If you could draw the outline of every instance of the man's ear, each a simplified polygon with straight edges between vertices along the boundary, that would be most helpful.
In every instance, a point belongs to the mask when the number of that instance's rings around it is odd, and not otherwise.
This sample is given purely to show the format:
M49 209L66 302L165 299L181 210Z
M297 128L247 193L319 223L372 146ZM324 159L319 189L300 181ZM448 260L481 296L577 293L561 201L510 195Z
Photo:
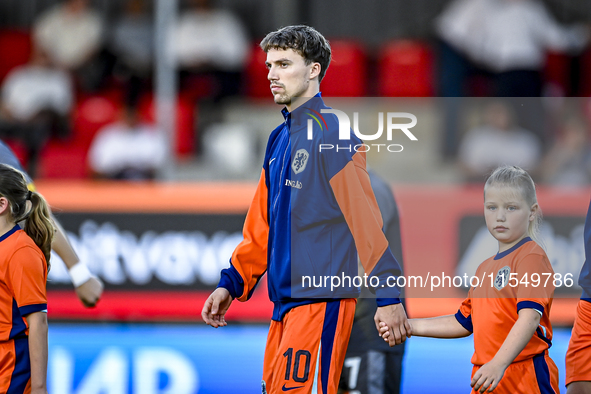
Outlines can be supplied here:
M311 80L319 76L322 68L319 62L313 62L311 66L309 78Z
M4 196L0 197L0 215L5 214L3 213L9 212L10 208L10 206L9 202L6 197L2 197Z

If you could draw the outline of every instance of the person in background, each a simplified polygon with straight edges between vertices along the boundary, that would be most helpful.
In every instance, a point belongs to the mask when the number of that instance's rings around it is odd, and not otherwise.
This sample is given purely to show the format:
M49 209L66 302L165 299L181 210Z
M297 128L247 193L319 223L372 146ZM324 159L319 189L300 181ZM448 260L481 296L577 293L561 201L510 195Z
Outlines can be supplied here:
M585 221L584 234L584 240L585 260L580 273L578 283L583 289L576 311L575 320L565 360L566 372L566 380L567 394L591 394L591 345L590 341L591 329L591 220L591 203L590 203Z
M51 217L56 231L53 238L52 247L54 251L62 260L66 266L78 297L85 307L94 307L101 297L103 290L103 284L98 278L89 271L86 265L81 261L72 247L64 230L58 220L51 213ZM35 191L35 186L31 178L23 169L20 162L13 152L4 142L0 141L0 164L5 164L15 168L23 173L26 179L29 190Z
M158 171L164 164L167 156L165 134L154 125L141 122L137 107L127 106L122 111L120 121L107 125L98 131L90 147L88 161L91 169L95 177L120 180L153 180L156 176Z
M69 135L69 118L74 100L73 85L68 73L54 67L45 51L35 46L29 63L15 68L7 76L2 85L0 108L0 137L19 140L24 143L27 151L27 165L30 176L35 177L37 173L39 156L46 143L53 134L63 139Z
M450 2L435 21L435 31L438 38L438 96L446 98L443 103L445 110L443 126L442 157L453 160L459 147L459 122L462 100L453 98L476 96L515 97L540 97L543 92L542 72L544 68L547 50L578 53L589 43L589 28L583 25L564 26L558 23L540 0L457 0ZM535 112L543 111L541 104L531 100ZM542 134L542 144L546 142Z
M487 174L500 165L518 165L531 171L537 169L542 153L541 143L533 133L517 126L514 120L514 115L507 103L500 101L493 101L484 108L484 120L483 125L469 130L463 137L459 148L458 159L461 170L463 171L468 182L483 182Z
M591 183L591 149L587 124L583 120L572 117L566 120L562 125L557 139L555 143L547 154L542 162L541 169L542 180L546 183L558 186L584 186Z
M436 21L436 31L441 41L441 84L440 95L446 97L469 96L465 82L471 71L479 68L491 73L493 85L492 94L497 97L539 97L542 93L542 82L541 73L545 64L547 50L570 52L580 52L589 42L589 29L582 25L563 26L556 21L540 0L457 0L449 4Z
M33 44L46 52L53 63L59 67L74 73L83 91L95 91L99 88L106 73L107 61L102 50L104 26L101 16L91 8L89 0L66 0L42 14L35 22L33 28Z
M189 0L190 8L182 13L171 36L174 40L171 44L181 73L181 88L191 81L195 77L205 77L213 82L211 95L215 101L238 94L240 90L241 76L249 53L250 43L246 29L240 19L229 10L213 8L210 0Z
M143 0L127 0L124 13L114 22L108 42L108 48L115 58L113 74L119 80L123 82L126 90L126 103L137 103L142 94L151 86L152 78L152 62L154 54L154 39L153 16L150 11L150 3Z
M402 372L402 366L406 343L391 347L375 334L375 323L373 319L374 305L373 295L364 287L357 302L355 313L355 317L345 358L343 371L339 385L339 393L399 394L401 390ZM369 169L368 172L373 190L384 222L383 230L396 259L403 269L403 262L402 243L398 208L390 185L377 175L373 170ZM401 298L402 304L406 307L403 296Z

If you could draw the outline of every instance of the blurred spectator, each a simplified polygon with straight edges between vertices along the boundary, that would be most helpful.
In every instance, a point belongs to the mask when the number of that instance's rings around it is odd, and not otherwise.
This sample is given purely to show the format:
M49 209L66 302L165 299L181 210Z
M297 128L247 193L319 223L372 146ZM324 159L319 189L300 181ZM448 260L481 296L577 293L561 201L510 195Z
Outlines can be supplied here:
M558 24L542 3L536 0L456 0L448 6L437 20L436 27L437 32L442 41L441 59L440 94L446 97L450 96L455 97L468 95L465 89L466 78L474 71L482 68L493 75L493 95L500 97L537 97L541 95L542 89L541 72L545 64L547 49L559 51L579 51L587 44L589 37L588 29L583 26L564 27Z
M152 59L154 55L154 37L153 18L150 14L149 3L143 0L127 0L125 11L114 23L109 42L109 49L117 59L114 70L115 76L124 81L127 91L127 105L136 105L144 87L151 85L152 65Z
M68 121L73 101L73 92L72 81L67 73L52 66L47 55L40 49L34 50L29 63L12 70L5 79L2 86L2 97L0 107L0 137L19 140L23 142L27 150L27 169L31 177L35 177L40 153L52 133L60 137L66 137L69 133Z
M101 53L104 26L100 15L89 7L89 0L68 0L52 8L40 16L33 26L34 44L46 51L51 60L57 65L75 73L83 89L91 91L98 89L105 73L106 62Z
M190 86L192 77L199 76L208 78L213 84L211 96L216 100L239 93L242 72L244 68L250 46L246 30L239 18L228 10L216 9L212 8L209 0L190 0L191 8L182 14L172 36L174 40L172 44L181 73L181 87Z
M155 126L141 122L136 107L127 107L122 110L121 120L106 126L98 131L91 145L89 153L89 163L94 177L123 180L149 180L154 179L159 169L163 166L167 156L165 134Z
M557 141L547 154L542 163L542 180L553 185L568 186L581 186L591 184L591 147L589 139L589 131L586 125L582 120L571 117L562 125Z
M514 121L514 115L508 105L500 101L496 101L487 105L484 110L484 124L469 131L465 134L460 144L458 157L460 166L469 182L484 182L485 178L496 167L502 165L517 165L533 173L537 169L542 151L540 142L533 133L517 126Z
M357 301L355 316L339 385L339 393L348 393L399 394L401 390L403 359L406 343L391 347L380 337L375 335L375 297L367 287L362 286L360 295ZM391 185L379 176L374 170L368 169L370 180L383 221L383 229L393 254L402 268L404 266L402 258L403 257L399 210L392 191ZM401 294L401 300L406 309L405 297ZM360 276L364 272L360 264Z

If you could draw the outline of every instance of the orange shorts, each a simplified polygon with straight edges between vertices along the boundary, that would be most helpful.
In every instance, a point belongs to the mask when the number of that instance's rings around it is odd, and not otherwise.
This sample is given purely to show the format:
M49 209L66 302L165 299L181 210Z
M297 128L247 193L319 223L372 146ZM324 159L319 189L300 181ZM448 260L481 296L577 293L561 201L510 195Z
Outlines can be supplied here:
M31 375L28 340L27 336L8 341L0 342L0 393L29 394L31 391L31 383L30 379Z
M263 379L267 394L274 394L297 389L297 393L336 394L354 318L356 299L342 299L299 306L290 310L280 322L271 321L264 358Z
M580 299L577 307L577 311L570 341L566 357L566 385L578 381L591 381L591 303Z
M558 369L552 359L548 356L547 351L532 358L510 364L499 384L492 393L496 394L559 394ZM474 366L472 372L472 377L480 367L481 366ZM478 393L472 389L471 394Z

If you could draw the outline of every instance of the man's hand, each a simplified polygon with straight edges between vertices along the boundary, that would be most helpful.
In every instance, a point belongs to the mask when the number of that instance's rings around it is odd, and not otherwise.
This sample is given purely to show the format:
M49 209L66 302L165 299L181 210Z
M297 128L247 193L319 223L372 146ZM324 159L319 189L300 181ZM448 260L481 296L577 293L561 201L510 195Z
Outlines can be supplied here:
M202 312L202 317L205 323L215 328L222 327L227 325L224 318L225 314L229 308L233 300L228 290L224 288L219 287L210 295L204 305Z
M101 296L103 291L103 285L101 281L97 278L93 276L88 280L81 285L75 288L76 293L78 297L85 307L94 307L97 303Z
M387 337L390 347L403 343L406 339L411 337L412 333L412 329L406 315L403 304L399 303L399 304L388 305L383 307L378 307L374 319L377 331L383 336L381 331L380 333L380 323L385 323L388 328L389 335Z

